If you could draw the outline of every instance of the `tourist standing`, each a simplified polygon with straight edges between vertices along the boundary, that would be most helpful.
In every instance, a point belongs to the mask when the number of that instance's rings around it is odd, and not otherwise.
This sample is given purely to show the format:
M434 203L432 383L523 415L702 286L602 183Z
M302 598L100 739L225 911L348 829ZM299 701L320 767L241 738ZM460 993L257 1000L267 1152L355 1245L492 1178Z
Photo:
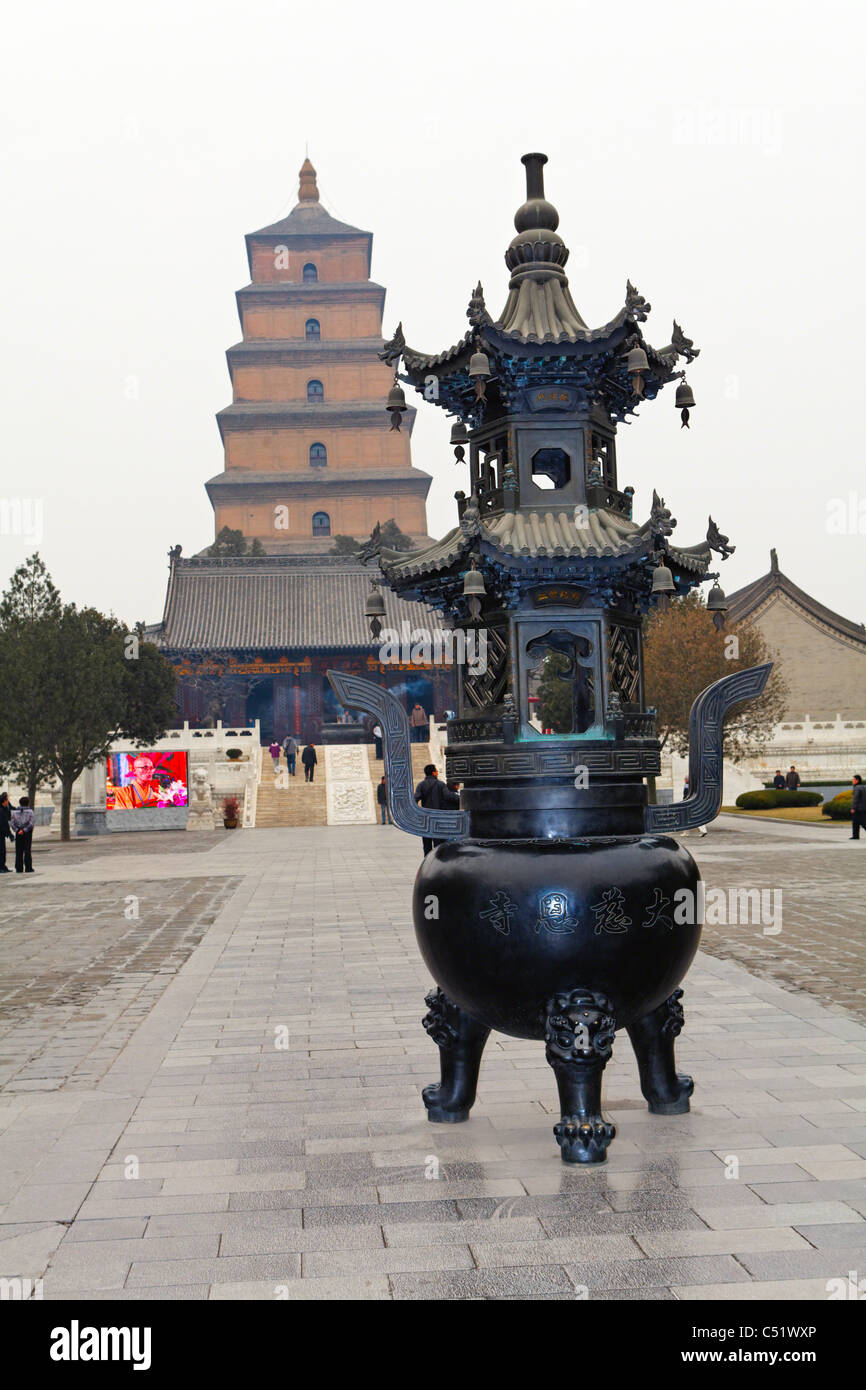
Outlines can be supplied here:
M427 713L421 704L416 702L410 714L411 740L416 743L422 743L428 741L429 733L429 719Z
M275 775L279 773L280 746L275 737L269 746L269 752L273 762L273 767Z
M852 799L852 839L859 840L859 832L861 827L866 829L866 787L863 783L862 778L859 774L855 774L852 779L853 792Z
M296 776L296 764L297 742L292 735L287 735L282 744L283 750L285 754L288 771L291 776Z
M318 760L314 743L311 741L304 749L302 755L301 760L305 770L305 781L311 783L314 781L314 773Z
M19 806L11 811L10 823L15 842L15 872L33 873L32 860L32 840L35 816L30 806L28 797L24 796L19 801Z
M377 801L379 805L381 814L381 822L383 825L391 823L390 811L388 805L388 797L386 777L383 775L377 787Z
M12 809L7 792L3 792L0 796L0 872L11 872L6 863L6 843L7 839L15 843L15 838L10 828Z
M459 807L459 796L438 780L438 773L435 765L429 764L424 767L424 779L416 786L414 796L416 801L425 809L450 809ZM446 842L442 839L422 836L423 852L425 856L436 846Z
M383 734L381 725L377 723L372 730L375 746L375 760L382 760L383 752L382 746Z
M796 770L795 765L791 765L789 772L786 774L785 781L786 788L790 790L797 790L801 784L801 780L799 775Z
M773 788L777 790L782 790L786 788L786 782L785 777L781 772L781 770L777 770L773 780Z

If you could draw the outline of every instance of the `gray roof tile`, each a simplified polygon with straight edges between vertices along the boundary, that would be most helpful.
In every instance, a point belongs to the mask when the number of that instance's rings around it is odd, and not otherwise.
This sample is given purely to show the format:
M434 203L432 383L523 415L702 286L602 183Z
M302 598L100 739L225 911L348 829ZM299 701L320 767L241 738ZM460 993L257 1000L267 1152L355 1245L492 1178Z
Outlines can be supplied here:
M335 648L374 648L364 611L371 580L378 572L356 563L318 557L246 557L233 560L181 559L173 563L163 623L152 633L159 646L171 651L244 650L315 652ZM413 628L439 626L438 620L425 605L405 601L383 589L386 613L385 627L398 628L405 618Z

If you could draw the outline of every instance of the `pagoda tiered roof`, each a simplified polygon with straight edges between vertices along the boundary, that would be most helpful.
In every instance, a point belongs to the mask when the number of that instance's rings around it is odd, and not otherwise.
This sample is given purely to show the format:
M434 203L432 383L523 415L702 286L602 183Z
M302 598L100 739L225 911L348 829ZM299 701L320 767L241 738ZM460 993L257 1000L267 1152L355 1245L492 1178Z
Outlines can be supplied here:
M443 538L425 549L408 552L381 550L379 564L386 580L404 595L423 597L432 602L450 571L461 576L471 555L484 573L504 572L525 583L546 579L552 574L577 580L597 574L596 561L614 562L612 567L624 580L631 572L636 589L649 588L650 575L660 545L664 543L678 593L685 593L707 575L713 553L709 539L692 547L675 547L666 539L674 525L658 497L650 517L641 526L612 510L600 508L583 512L579 518L566 510L502 512L485 517L472 502L465 508L460 524Z
M653 399L665 384L684 375L677 363L693 361L700 353L675 320L670 343L655 349L645 338L640 325L646 321L652 307L629 281L623 307L603 326L591 329L574 305L564 268L570 253L555 229L559 223L557 210L544 199L540 172L546 156L526 155L528 182L537 188L514 217L518 232L504 256L512 275L505 307L496 321L488 311L480 282L471 296L467 311L470 328L457 343L437 353L424 353L407 345L401 323L380 354L390 364L404 363L404 379L422 391L431 373L437 377L436 403L451 413L474 420L520 409L526 389L555 385L568 391L568 409L600 405L617 421L634 412L642 399ZM475 381L469 376L471 357L481 351L489 358L492 374L487 384L483 409L479 404ZM647 357L638 394L627 360L630 349L641 348Z

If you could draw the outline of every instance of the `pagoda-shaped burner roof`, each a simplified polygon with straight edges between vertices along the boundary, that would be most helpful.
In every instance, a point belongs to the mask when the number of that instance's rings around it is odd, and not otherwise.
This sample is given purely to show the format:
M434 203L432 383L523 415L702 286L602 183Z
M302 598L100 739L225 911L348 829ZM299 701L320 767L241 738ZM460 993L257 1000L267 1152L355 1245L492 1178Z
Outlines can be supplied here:
M527 170L527 199L515 215L516 233L504 257L511 274L504 310L495 321L487 308L480 283L472 294L467 311L470 329L457 343L439 353L428 354L407 345L401 324L380 355L390 363L403 362L408 381L423 391L432 372L440 380L436 402L448 411L465 417L473 413L474 384L469 376L470 358L477 349L489 355L493 375L488 396L491 408L508 410L515 405L515 391L553 376L562 384L574 386L585 405L598 400L616 420L633 412L641 399L652 399L664 385L683 373L675 371L680 357L690 363L699 353L675 321L670 343L657 350L644 339L641 327L652 307L631 283L627 284L624 304L606 324L590 329L574 303L564 269L570 252L557 232L558 212L544 197L542 171L546 156L533 153L522 158ZM648 361L637 393L627 362L628 351L642 347Z
M402 552L383 550L379 556L381 568L387 579L399 585L409 580L443 573L472 550L502 564L505 568L522 567L521 562L554 559L572 560L610 558L643 562L650 559L658 548L658 537L671 527L655 509L649 519L640 526L612 510L600 507L577 516L562 509L505 512L484 518L472 504L465 511L460 525L424 551ZM699 580L707 573L711 557L711 545L707 541L683 549L667 544L666 551L673 564Z

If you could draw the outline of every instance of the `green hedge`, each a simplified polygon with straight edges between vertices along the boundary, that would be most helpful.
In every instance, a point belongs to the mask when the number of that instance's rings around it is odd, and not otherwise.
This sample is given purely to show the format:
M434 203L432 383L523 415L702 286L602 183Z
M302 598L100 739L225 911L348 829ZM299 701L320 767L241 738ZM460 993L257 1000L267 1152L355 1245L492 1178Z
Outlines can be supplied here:
M737 797L735 804L737 808L748 810L766 810L781 807L808 807L820 805L823 799L821 793L798 790L771 790L747 792Z
M853 788L836 796L822 806L822 814L827 816L834 820L849 820L851 816L853 793Z

